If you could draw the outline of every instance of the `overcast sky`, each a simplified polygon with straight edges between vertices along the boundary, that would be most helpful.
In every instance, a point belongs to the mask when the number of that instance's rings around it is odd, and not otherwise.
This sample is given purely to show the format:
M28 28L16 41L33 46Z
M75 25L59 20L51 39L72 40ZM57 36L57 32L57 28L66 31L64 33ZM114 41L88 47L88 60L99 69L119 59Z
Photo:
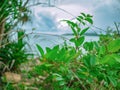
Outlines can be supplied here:
M60 23L60 20L66 19L70 19L75 17L73 16L78 16L82 12L93 15L94 26L98 27L102 29L104 29L108 27L109 26L113 26L113 23L116 22L120 22L120 0L58 0L55 5L57 7L44 7L38 6L32 7L34 15L34 17L32 17L33 21L32 25L28 27L29 29L32 28L36 28L37 31L42 32L49 32L53 33L54 32L58 32L60 33L65 32L69 33L69 31L64 24L65 23ZM63 11L67 11L69 13L67 13ZM97 30L95 27L94 30ZM60 10L63 9L65 10Z

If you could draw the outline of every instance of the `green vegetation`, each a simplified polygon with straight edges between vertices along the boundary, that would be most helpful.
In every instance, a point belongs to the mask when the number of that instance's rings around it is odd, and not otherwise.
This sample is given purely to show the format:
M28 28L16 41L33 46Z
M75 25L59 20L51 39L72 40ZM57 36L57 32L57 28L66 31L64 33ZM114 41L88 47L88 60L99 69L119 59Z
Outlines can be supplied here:
M10 70L17 70L20 64L29 60L28 59L29 54L27 54L25 49L25 45L27 45L27 43L23 40L25 35L24 31L18 31L17 34L18 38L17 36L18 40L12 41L10 41L12 42L8 44L4 47L1 47L0 50L0 54L1 52L0 57L1 58L0 61L1 61L6 65L9 67L7 68L6 69L10 68L8 69Z
M63 44L64 45L56 45L52 48L46 47L45 51L39 44L35 45L39 52L39 57L37 58L31 58L32 55L28 54L26 50L25 46L29 44L25 42L26 33L23 30L19 29L15 35L17 39L13 40L11 36L9 36L13 33L7 34L5 33L7 33L16 26L16 23L22 20L23 23L28 20L27 12L29 12L30 11L26 8L27 0L24 4L21 0L15 0L14 3L10 0L9 1L11 2L7 2L7 0L2 0L2 4L0 1L0 7L1 11L0 18L0 54L0 89L5 90L119 90L120 88L120 39L119 26L115 22L116 30L115 29L114 32L107 30L109 31L105 34L101 34L98 41L92 41L86 42L85 39L85 34L89 29L93 23L92 16L88 14L81 13L80 16L76 17L75 21L69 20L64 20L61 22L66 22L71 29L73 33L73 37L68 42L73 43L73 45L69 45L65 40ZM29 70L23 68L23 66L25 67L29 67Z
M37 84L41 85L42 89L48 89L48 88L52 90L56 89L61 90L110 90L118 90L120 87L120 79L119 81L120 73L119 74L120 66L120 41L120 37L116 37L115 33L111 33L114 35L106 34L108 35L101 35L99 41L96 41L84 42L85 37L84 34L90 27L86 27L86 23L90 23L91 24L93 23L92 18L92 16L88 15L82 13L81 16L78 16L77 19L79 22L74 22L67 20L65 20L71 28L74 34L74 37L69 40L74 43L74 46L70 46L66 44L60 47L59 45L54 46L52 49L47 47L46 48L46 52L44 52L42 48L38 45L37 46L41 56L40 55L40 60L41 64L34 67L33 72L31 75L35 77L41 76L46 77L44 81L41 84L37 83ZM80 23L81 24L85 27L83 28L79 27Z

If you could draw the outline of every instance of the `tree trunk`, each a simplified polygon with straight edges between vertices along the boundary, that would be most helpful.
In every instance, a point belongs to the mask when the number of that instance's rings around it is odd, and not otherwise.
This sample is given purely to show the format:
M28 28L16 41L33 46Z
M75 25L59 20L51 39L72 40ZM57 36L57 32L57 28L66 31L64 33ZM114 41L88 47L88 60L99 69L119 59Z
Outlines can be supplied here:
M5 28L5 19L3 19L1 23L0 21L0 47L1 45L3 40L3 36Z

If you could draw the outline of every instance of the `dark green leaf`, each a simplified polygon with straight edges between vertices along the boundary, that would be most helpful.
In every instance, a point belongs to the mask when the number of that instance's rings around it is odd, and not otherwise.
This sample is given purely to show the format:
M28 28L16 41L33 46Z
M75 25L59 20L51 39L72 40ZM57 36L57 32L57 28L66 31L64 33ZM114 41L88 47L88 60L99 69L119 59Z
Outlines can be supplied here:
M89 51L93 50L93 42L85 42L83 46L85 50Z
M88 67L90 67L96 65L97 62L96 57L97 56L89 54L85 56L83 60L85 65Z
M91 17L94 17L89 14L87 14L87 17L93 18Z
M59 51L59 45L55 45L57 46L54 46L52 50L55 51Z
M93 24L93 20L92 19L87 17L87 18L84 19L89 22L91 24Z
M83 16L78 16L79 19L84 19Z
M48 54L51 50L49 47L46 47L46 51Z
M88 27L84 29L80 32L80 35L82 35L90 28Z
M76 39L75 38L71 38L70 41L75 43L76 41Z
M76 46L79 47L82 43L83 45L83 43L85 39L85 38L86 37L82 36L78 38L76 42Z
M75 29L75 28L79 26L75 23L69 20L64 20L62 21L66 21L71 28L75 36L77 35L77 33Z
M82 14L85 18L86 17L85 13L81 13L81 16Z

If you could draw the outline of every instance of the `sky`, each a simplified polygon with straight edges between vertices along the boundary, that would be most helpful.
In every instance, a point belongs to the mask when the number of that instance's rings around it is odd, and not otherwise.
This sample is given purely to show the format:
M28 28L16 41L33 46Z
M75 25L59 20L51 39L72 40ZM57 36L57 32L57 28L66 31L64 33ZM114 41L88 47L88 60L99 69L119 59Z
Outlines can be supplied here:
M120 0L56 0L57 2L53 5L55 5L54 7L50 7L44 6L46 7L40 6L42 5L31 7L31 8L33 12L32 20L32 24L30 24L30 23L23 27L28 29L35 28L36 28L36 32L53 33L61 34L62 33L70 33L71 31L65 23L61 22L61 20L66 19L71 19L79 15L80 15L81 12L85 12L84 13L93 15L94 26L100 28L104 30L109 26L114 27L114 22L120 22ZM92 32L94 30L95 32L99 32L100 30L96 28L92 27L90 32Z

